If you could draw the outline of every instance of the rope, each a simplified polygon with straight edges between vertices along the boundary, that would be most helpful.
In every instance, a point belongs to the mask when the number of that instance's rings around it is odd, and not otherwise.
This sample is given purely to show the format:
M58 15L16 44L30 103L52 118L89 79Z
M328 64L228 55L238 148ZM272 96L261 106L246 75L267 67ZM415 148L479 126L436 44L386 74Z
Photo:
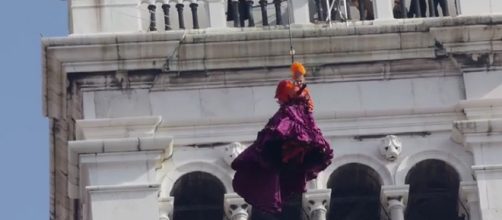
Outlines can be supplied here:
M292 0L289 0L288 3L288 8L287 6L288 12L288 22L289 28L288 26L289 33L290 51L289 51L291 58L291 63L294 63L295 59L295 52L292 40L291 23L291 6L293 5L289 3L292 3Z

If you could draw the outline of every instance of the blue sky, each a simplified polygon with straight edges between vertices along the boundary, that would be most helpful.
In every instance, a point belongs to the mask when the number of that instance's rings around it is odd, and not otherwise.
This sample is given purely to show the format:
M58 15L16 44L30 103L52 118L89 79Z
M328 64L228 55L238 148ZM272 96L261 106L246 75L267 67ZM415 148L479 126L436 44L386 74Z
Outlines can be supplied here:
M0 10L0 43L1 47L0 54L0 149L0 219L11 220L47 220L49 216L49 140L48 122L42 114L41 53L40 36L62 36L67 35L67 2L60 0L16 0L14 1L3 1Z

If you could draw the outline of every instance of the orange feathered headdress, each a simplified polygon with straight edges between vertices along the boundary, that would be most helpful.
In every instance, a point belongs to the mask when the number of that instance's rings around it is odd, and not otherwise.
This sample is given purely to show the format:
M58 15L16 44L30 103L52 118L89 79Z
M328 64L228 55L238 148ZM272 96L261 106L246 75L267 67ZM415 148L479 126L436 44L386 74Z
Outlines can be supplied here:
M307 74L306 73L306 70L304 66L299 62L294 62L291 66L291 70L292 74L294 74L298 72L302 74L303 75Z

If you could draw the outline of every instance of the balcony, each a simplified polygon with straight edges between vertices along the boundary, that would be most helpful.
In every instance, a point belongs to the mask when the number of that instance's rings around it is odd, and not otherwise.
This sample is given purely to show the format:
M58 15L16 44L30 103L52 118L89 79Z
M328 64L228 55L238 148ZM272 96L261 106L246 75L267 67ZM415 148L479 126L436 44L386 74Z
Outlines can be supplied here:
M299 25L321 25L337 23L343 23L356 25L361 24L367 25L397 22L401 19L447 16L484 15L502 13L502 1L494 0L481 0L475 2L471 0L189 0L104 0L100 1L88 0L70 0L71 34L78 34L136 32L162 32L176 30L201 29L219 29L231 27L239 28L277 26L292 24Z

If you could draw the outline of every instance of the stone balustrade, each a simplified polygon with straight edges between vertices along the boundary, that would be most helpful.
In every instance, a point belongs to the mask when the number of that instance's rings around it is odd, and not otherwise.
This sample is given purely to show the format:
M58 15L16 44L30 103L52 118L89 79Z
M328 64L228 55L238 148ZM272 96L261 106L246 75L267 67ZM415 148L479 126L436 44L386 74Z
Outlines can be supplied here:
M162 32L176 30L237 27L239 28L296 24L294 25L323 24L337 22L353 22L370 20L389 22L396 22L400 19L447 16L494 14L502 12L502 3L492 2L494 0L487 0L474 5L468 1L438 0L301 0L146 0L129 0L119 1L105 0L97 2L92 0L69 1L71 12L71 34L78 34L128 32ZM489 10L481 11L486 1L490 5ZM366 22L365 24L372 25L379 24L379 22Z

